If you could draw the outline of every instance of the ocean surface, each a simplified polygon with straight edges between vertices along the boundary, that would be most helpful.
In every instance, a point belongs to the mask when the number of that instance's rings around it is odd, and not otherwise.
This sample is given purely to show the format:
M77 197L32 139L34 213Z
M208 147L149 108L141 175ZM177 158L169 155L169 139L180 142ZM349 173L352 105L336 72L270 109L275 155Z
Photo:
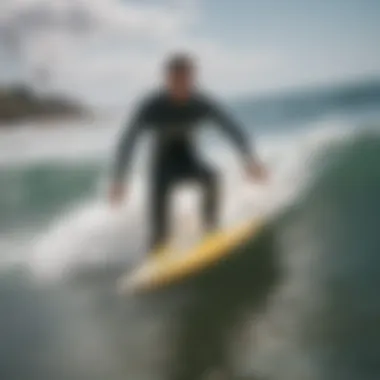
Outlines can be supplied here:
M378 380L380 376L380 232L380 84L364 83L359 85L234 100L229 103L271 172L266 185L252 184L245 178L233 149L215 132L200 133L201 153L221 171L223 195L222 223L226 226L255 217L265 218L267 223L263 231L228 260L177 286L143 297L119 297L114 290L117 277L142 259L146 245L147 227L145 217L146 164L150 140L143 140L138 151L125 205L117 210L109 207L105 197L113 151L126 112L104 114L89 121L29 123L0 129L0 378L6 380L122 380L251 379L306 380ZM198 192L190 186L178 190L173 207L173 233L181 238L199 233Z

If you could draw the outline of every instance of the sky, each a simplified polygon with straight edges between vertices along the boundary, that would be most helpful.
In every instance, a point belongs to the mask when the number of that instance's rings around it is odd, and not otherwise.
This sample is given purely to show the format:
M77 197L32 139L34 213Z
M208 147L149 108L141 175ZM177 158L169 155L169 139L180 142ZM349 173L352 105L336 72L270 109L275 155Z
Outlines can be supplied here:
M45 90L57 90L71 94L91 103L120 104L158 83L161 63L166 55L177 50L190 52L198 58L203 85L224 96L238 96L282 89L347 81L380 76L380 0L130 0L0 0L0 82L28 81Z

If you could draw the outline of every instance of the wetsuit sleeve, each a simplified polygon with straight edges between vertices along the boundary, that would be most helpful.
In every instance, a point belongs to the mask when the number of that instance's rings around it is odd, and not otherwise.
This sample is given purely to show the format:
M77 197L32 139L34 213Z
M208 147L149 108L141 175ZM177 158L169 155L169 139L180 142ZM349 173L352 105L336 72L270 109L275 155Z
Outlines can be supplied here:
M212 102L207 101L207 108L208 114L212 121L216 123L225 133L236 146L241 154L244 161L247 162L253 159L254 155L249 143L249 139L243 133L242 129L234 119L221 107Z
M122 181L127 173L130 169L132 155L134 148L141 133L146 127L148 111L149 107L145 104L137 109L128 124L126 128L122 134L119 142L117 147L113 173L113 177L115 181Z

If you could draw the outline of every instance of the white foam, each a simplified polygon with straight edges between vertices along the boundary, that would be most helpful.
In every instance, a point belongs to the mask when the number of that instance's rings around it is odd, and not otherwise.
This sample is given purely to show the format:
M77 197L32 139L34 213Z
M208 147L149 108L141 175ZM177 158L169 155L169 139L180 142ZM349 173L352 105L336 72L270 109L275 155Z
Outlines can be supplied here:
M145 205L145 185L139 177L127 205L119 210L111 209L103 199L95 200L69 212L54 223L36 241L34 252L30 262L36 273L49 277L68 274L79 268L94 265L102 265L106 262L135 260L137 255L143 254L146 244L147 231ZM315 152L333 140L348 135L329 125L317 125L314 131L295 135L262 138L259 142L260 153L269 170L269 182L260 185L248 182L232 153L223 149L214 150L212 158L223 171L223 203L222 222L226 224L260 215L265 217L275 213L294 198L308 177L309 164ZM195 201L198 197L188 196L192 192L186 191L177 201L173 218L177 233L186 235L194 220L195 231L199 226L198 208Z

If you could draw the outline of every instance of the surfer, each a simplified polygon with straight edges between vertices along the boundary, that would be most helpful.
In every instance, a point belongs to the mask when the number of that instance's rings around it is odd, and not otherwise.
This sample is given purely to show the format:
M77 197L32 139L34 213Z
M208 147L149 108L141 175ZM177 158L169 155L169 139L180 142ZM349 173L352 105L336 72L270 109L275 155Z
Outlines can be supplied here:
M265 169L258 159L252 152L249 146L248 139L224 110L215 101L198 90L196 83L196 68L193 60L188 54L176 54L168 59L164 67L165 82L164 87L156 92L147 96L137 108L127 128L122 136L117 149L113 177L109 195L111 204L116 205L121 203L127 190L124 184L124 177L130 169L132 152L138 138L144 130L154 133L155 144L150 171L149 221L152 235L151 240L152 251L166 242L168 235L168 216L170 196L173 186L184 180L194 181L201 185L204 194L203 211L203 218L206 230L210 231L216 229L218 223L219 197L218 179L215 171L200 160L196 151L193 139L194 133L202 121L212 121L226 133L239 150L247 175L253 179L263 179L266 175Z

